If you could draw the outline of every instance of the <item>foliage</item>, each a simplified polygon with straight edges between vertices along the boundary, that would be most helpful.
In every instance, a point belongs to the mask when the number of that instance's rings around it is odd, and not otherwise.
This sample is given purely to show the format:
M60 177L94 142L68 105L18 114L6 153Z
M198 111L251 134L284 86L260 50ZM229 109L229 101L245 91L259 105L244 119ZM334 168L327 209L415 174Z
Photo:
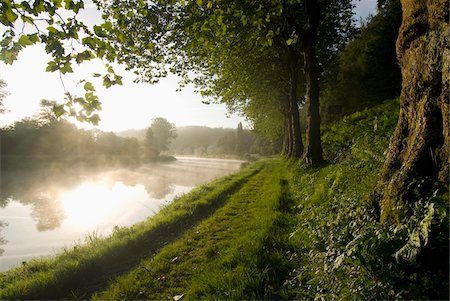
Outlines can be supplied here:
M117 84L122 84L121 76L117 75L109 62L114 62L116 58L114 51L109 44L102 40L104 36L100 26L95 26L91 29L79 20L79 13L85 8L83 0L45 0L32 2L10 0L1 2L0 11L0 26L6 27L0 39L0 60L7 64L12 64L18 57L20 51L31 45L42 43L45 47L45 52L51 56L46 68L46 72L59 72L61 77L66 74L74 73L73 66L96 58L106 61L104 74L96 73L92 77L102 77L103 85L107 87ZM64 113L74 116L81 120L86 120L96 124L100 118L95 112L101 108L92 83L84 79L79 82L84 86L85 94L81 97L74 97L68 91L65 98L66 103L55 108L55 114L58 116ZM74 110L79 106L79 111Z
M177 137L175 125L169 122L163 118L159 117L152 120L151 126L147 130L145 140L145 146L147 149L149 159L150 158L154 158L159 156L161 152L169 149L169 145L172 139L174 139Z
M398 100L390 100L381 105L347 117L325 128L323 139L327 157L335 163L318 167L304 167L293 161L274 159L261 161L235 175L218 180L176 200L147 221L129 228L117 229L111 237L104 239L92 239L89 244L71 249L53 259L35 260L22 267L0 274L0 297L5 299L28 298L65 298L72 292L71 298L87 298L80 286L80 278L95 284L98 279L91 267L112 279L110 287L94 296L101 299L124 299L171 298L182 295L187 299L301 299L352 300L423 299L444 299L448 297L448 183L436 183L428 179L417 179L411 185L413 195L407 196L421 199L414 206L401 208L409 212L408 218L393 226L379 223L378 204L374 204L371 197L398 114ZM166 229L162 238L158 236L157 250L149 253L150 244L155 246L152 233ZM172 225L180 225L178 236L167 241ZM125 267L127 272L120 278L115 271Z
M341 116L353 113L363 108L375 105L386 99L398 97L400 93L401 83L401 76L396 54L396 42L401 21L401 6L399 0L389 0L380 7L377 14L368 21L345 47L339 54L335 66L329 69L323 80L322 101L322 114L325 121L329 122L335 120Z
M137 139L119 137L113 133L106 133L98 131L88 131L77 129L75 125L63 119L57 118L53 113L56 102L44 100L41 103L41 110L32 118L27 118L16 122L11 126L0 129L2 140L1 156L2 170L9 170L58 167L60 168L81 165L88 167L122 165L132 165L140 162L140 147Z
M303 56L304 66L311 66L307 61L316 59L316 43L320 47L319 53L323 67L346 42L352 29L352 5L350 0L332 1L291 1L273 0L263 4L252 1L224 2L204 1L164 1L148 2L137 0L124 2L96 1L98 8L102 11L103 23L90 28L78 20L77 14L85 7L83 1L54 1L44 0L31 5L25 2L9 1L1 6L5 17L0 21L8 29L2 39L1 58L7 63L13 63L22 48L39 42L44 43L53 60L49 62L47 72L73 73L72 64L96 58L124 64L135 72L139 81L155 82L169 72L182 76L184 84L193 80L205 94L216 96L233 108L239 108L253 121L260 132L268 132L270 139L284 131L286 148L292 156L301 156L302 144L298 114L298 105L302 89L297 88L301 70L311 78L318 90L318 76L312 75L309 68L298 68ZM80 119L98 123L99 117L95 112L101 108L92 82L81 80L86 93L83 97L75 97L67 93L65 106L55 106L55 112L58 116L67 113ZM121 84L121 77L117 75L111 65L106 63L107 74L103 76L103 85ZM307 132L307 150L310 141L320 145L320 136L317 131ZM311 122L319 129L318 109ZM22 32L14 29L18 22L23 24ZM41 21L48 26L44 31L39 26ZM315 37L319 30L320 34L317 43ZM257 103L249 106L250 100ZM83 108L76 112L77 105ZM308 88L311 81L305 81ZM319 100L314 96L314 104ZM262 87L261 80L267 83ZM94 77L102 76L96 73Z
M418 187L417 192L422 200L412 208L402 208L412 213L395 227L379 224L379 206L372 202L372 192L378 178L378 173L384 161L384 154L398 117L398 100L387 102L380 106L351 115L325 129L323 138L327 157L336 163L320 168L305 169L300 167L293 168L290 180L293 196L296 201L295 217L297 222L292 233L293 244L298 246L299 250L292 277L286 281L290 296L302 299L358 300L403 299L446 299L448 291L448 189L437 183L433 185L422 180L410 184ZM433 187L430 194L423 193L422 185Z

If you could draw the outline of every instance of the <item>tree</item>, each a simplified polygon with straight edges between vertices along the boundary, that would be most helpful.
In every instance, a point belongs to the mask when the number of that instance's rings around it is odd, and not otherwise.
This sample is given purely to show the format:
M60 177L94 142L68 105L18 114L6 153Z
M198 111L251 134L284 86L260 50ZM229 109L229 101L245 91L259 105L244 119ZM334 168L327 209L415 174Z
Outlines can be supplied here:
M57 122L58 120L54 113L54 108L58 105L56 101L52 101L44 99L43 98L40 102L40 110L36 117L36 118L40 123L45 124L49 124Z
M165 119L161 117L159 117L152 120L151 126L147 129L145 142L149 158L154 158L160 155L161 152L169 149L168 147L172 139L174 139L177 137L175 125L169 122Z
M328 122L338 118L345 114L350 114L369 106L373 106L384 100L399 97L401 88L401 75L396 54L395 46L401 21L401 7L400 0L390 0L378 9L378 13L367 22L338 55L334 66L330 68L322 81L321 101L322 105L322 117Z
M153 159L157 157L159 153L157 150L154 134L151 128L152 127L148 127L146 132L144 146L144 154L145 158L149 159Z
M450 145L449 136L449 79L450 53L448 48L449 42L449 17L448 2L444 0L430 0L424 1L402 0L402 23L397 43L397 54L401 68L403 83L400 99L400 111L399 120L390 144L387 156L377 188L377 195L380 199L381 209L381 221L390 223L399 221L408 214L407 208L418 200L411 196L411 190L420 188L410 186L414 179L422 179L427 178L433 181L442 181L448 185L449 163L449 149Z

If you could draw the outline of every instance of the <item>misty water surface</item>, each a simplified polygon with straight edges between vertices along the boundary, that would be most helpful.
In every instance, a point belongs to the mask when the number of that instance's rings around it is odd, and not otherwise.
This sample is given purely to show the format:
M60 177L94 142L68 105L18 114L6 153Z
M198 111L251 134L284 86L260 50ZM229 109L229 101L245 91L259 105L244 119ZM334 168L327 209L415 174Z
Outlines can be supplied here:
M171 163L161 164L148 164L132 169L107 170L86 172L85 170L44 170L29 172L16 172L2 173L0 207L0 234L7 242L0 245L4 251L0 258L0 270L5 270L31 258L54 254L61 248L84 242L86 235L94 233L101 235L109 235L115 226L128 226L143 220L157 212L163 204L170 202L176 196L187 192L196 186L237 170L242 162L236 160L204 159L183 157Z

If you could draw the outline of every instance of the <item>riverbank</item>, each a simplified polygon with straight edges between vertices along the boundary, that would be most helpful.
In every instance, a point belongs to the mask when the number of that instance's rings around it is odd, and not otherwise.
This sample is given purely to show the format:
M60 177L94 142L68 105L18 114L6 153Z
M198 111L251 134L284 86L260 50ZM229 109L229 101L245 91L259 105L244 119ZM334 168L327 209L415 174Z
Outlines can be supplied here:
M350 116L325 128L323 138L325 156L330 164L312 168L279 158L260 160L235 175L226 177L200 187L173 202L152 218L133 227L116 229L111 237L104 239L92 237L89 244L67 250L54 259L32 261L19 268L0 274L0 299L7 299L144 299L168 300L221 299L334 299L357 300L445 298L448 294L448 226L448 218L444 215L448 206L448 193L443 189L425 201L436 208L435 214L419 209L411 222L388 228L380 226L372 194L397 117L398 101L389 101L377 107ZM418 247L441 264L437 267L420 257L409 261L407 256L416 246L410 244L412 229L429 221L434 226L429 232L430 244Z

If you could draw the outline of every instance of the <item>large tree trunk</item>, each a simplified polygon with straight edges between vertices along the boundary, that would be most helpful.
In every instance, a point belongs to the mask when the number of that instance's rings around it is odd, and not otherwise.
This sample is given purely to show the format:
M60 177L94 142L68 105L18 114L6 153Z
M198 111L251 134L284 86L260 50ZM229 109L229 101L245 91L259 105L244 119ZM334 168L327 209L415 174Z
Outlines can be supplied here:
M406 213L400 208L407 203L416 201L406 196L409 189L417 189L417 187L410 187L413 179L420 178L426 178L448 182L449 162L449 106L448 102L449 92L449 23L448 0L402 0L403 18L397 42L397 55L401 66L403 85L400 100L400 113L398 123L390 143L389 149L376 192L381 199L381 221L390 223L399 221Z
M320 71L316 51L316 44L321 11L317 0L306 0L305 3L308 21L308 27L304 34L303 40L304 67L306 87L306 103L307 107L306 132L306 147L303 157L306 163L311 164L315 164L323 162L323 158L320 133L319 95L319 81Z

